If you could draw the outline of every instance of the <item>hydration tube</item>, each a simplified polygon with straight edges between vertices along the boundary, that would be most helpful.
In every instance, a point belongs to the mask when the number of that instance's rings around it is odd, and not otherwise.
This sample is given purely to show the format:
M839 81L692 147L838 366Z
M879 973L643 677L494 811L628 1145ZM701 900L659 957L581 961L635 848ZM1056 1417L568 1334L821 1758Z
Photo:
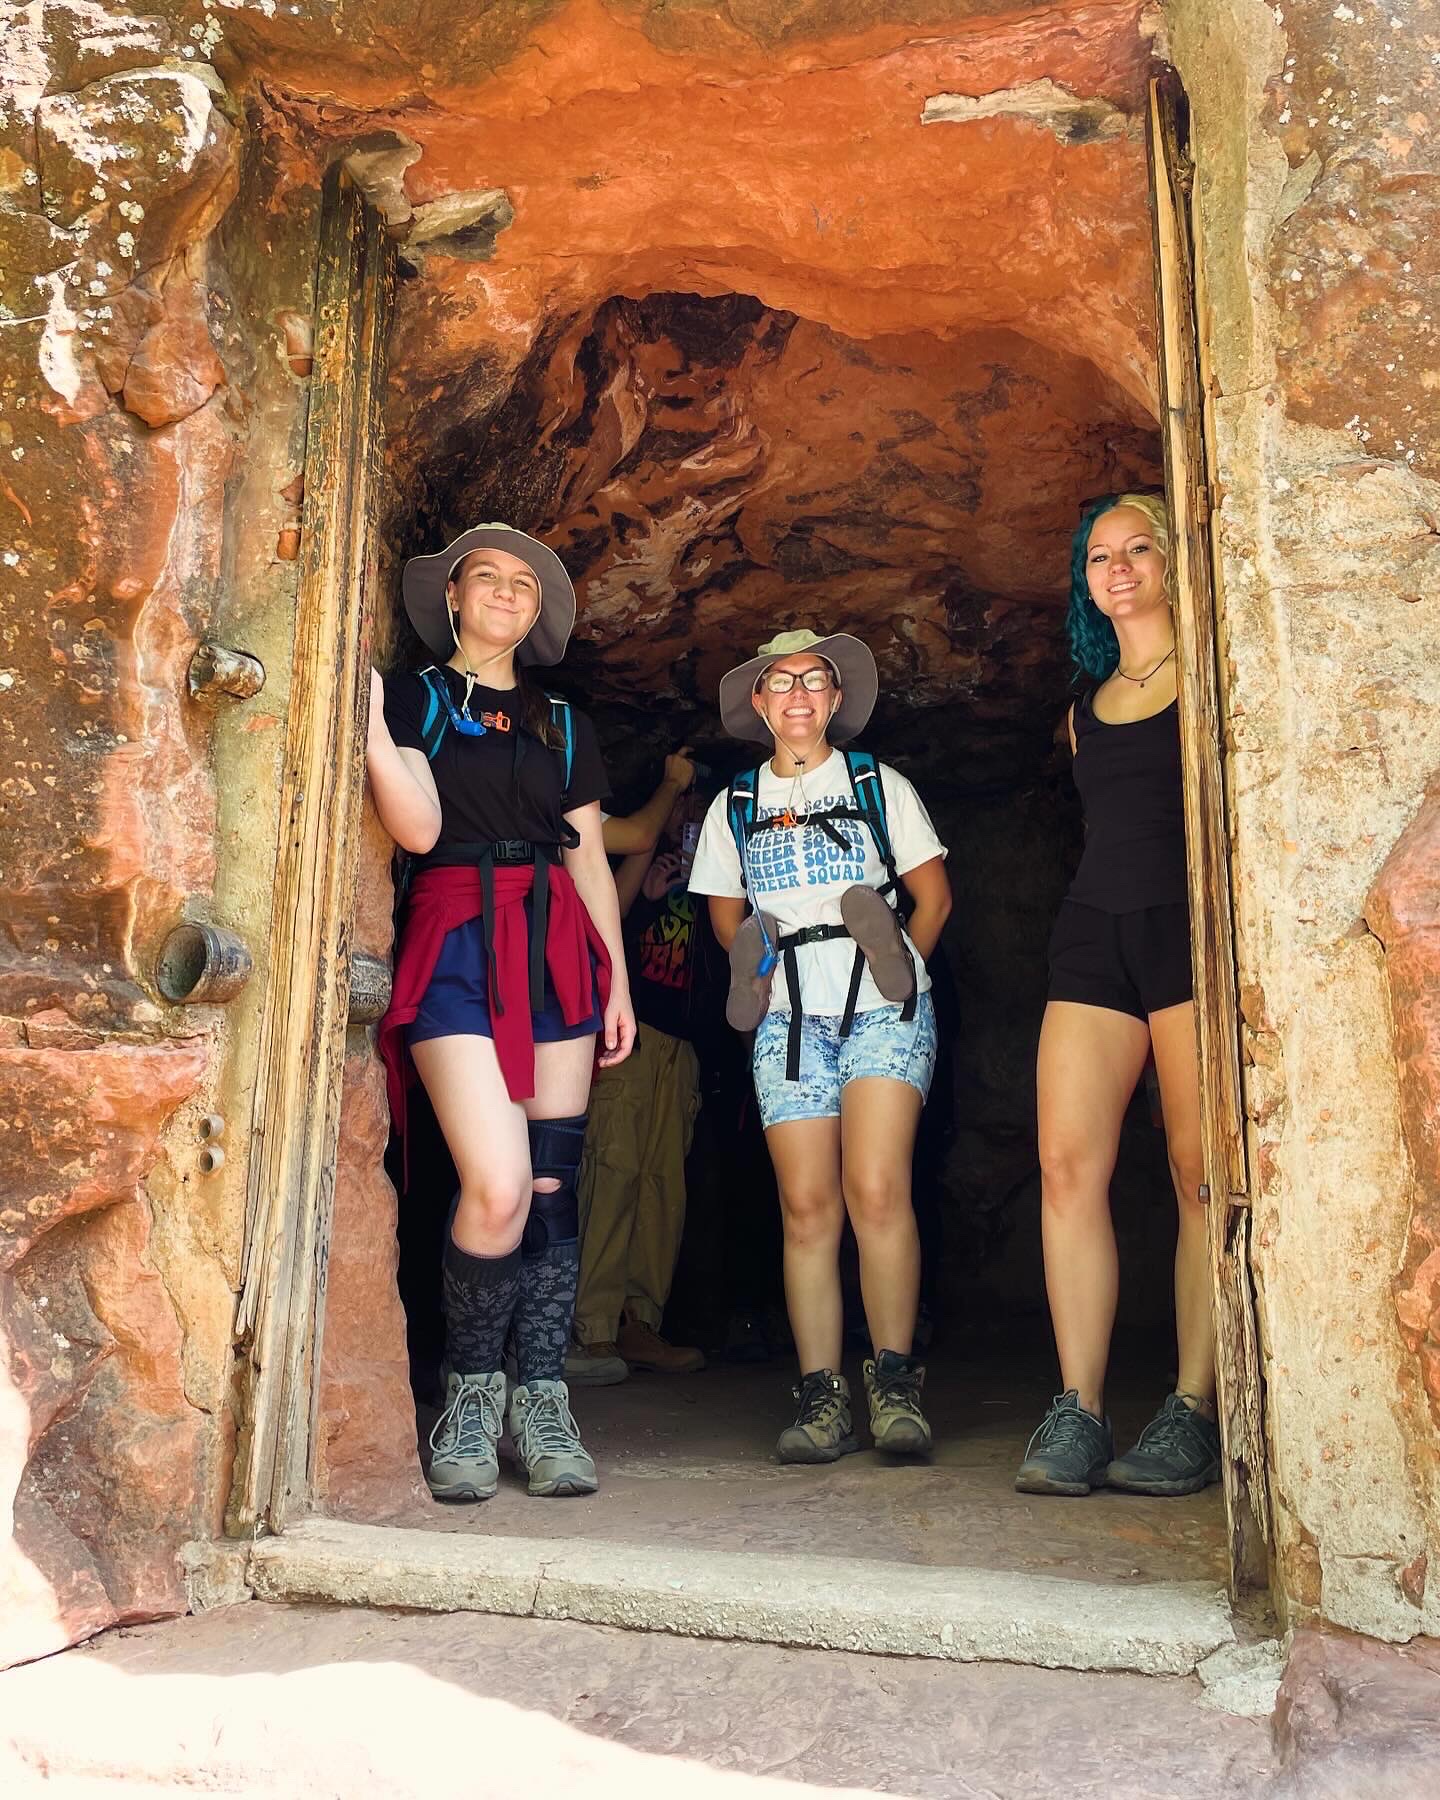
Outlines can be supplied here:
M779 962L779 954L767 931L763 913L758 903L749 849L749 834L742 829L741 834L744 877L752 899L752 911L758 923L764 949L757 970L757 975L763 977L771 975ZM758 785L757 781L757 807L758 811Z

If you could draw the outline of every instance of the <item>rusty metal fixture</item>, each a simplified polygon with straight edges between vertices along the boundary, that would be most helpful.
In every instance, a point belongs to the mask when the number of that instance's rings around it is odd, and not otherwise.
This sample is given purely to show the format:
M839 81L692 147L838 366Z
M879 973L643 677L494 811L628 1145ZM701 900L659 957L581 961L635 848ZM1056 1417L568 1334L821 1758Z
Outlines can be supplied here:
M184 922L166 936L157 964L155 981L163 997L175 1003L222 1004L235 997L244 986L253 969L253 960L246 945L234 932L203 922Z
M217 1172L225 1163L225 1151L218 1145L208 1145L200 1151L197 1160L201 1174L209 1174Z
M191 659L188 671L188 686L192 699L212 698L223 694L238 698L251 698L261 690L266 680L266 671L260 660L248 654L205 640L198 646Z
M349 967L349 1003L347 1021L350 1026L369 1023L382 1017L389 1006L392 982L391 967L387 959L364 953L356 953L351 956Z

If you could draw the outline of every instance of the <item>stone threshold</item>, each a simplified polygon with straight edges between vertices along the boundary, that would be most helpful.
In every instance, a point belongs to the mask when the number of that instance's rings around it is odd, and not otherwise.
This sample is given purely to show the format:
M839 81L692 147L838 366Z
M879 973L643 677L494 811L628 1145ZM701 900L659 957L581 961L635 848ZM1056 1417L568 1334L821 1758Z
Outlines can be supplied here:
M541 1539L370 1526L314 1517L249 1547L245 1585L259 1600L317 1602L440 1612L471 1611L589 1623L695 1637L959 1661L993 1661L1078 1670L1189 1676L1202 1659L1236 1640L1225 1592L1205 1581L1124 1586L1034 1574L853 1559L656 1548L573 1539Z

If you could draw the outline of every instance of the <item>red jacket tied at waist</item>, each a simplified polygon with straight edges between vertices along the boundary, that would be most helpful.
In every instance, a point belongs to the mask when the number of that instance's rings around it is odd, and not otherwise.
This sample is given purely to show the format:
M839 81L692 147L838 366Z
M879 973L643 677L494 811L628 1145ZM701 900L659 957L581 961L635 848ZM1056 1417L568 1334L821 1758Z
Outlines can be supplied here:
M379 1049L387 1069L387 1088L393 1124L404 1136L409 1059L403 1031L416 1017L448 931L482 915L481 872L474 866L444 866L425 870L415 878L395 964L391 1002L379 1028ZM534 866L497 866L493 871L495 910L492 925L495 965L491 994L490 1023L499 1066L514 1102L534 1097L535 1057L529 996L529 933L524 901L534 885ZM566 869L550 868L544 959L567 1025L581 1024L592 1013L591 959L593 955L602 1011L609 1002L611 959ZM494 1005L497 988L503 1012Z

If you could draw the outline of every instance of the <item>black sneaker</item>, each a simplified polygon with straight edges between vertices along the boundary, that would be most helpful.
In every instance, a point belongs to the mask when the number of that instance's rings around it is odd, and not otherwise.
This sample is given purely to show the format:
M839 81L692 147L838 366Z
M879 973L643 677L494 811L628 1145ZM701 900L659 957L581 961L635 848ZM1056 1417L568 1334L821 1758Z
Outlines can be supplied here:
M1032 1436L1014 1484L1018 1492L1082 1497L1104 1481L1113 1456L1113 1438L1109 1419L1100 1420L1080 1407L1077 1389L1056 1397L1040 1426Z
M1217 1480L1221 1471L1221 1445L1218 1425L1176 1393L1167 1395L1157 1415L1144 1427L1133 1449L1110 1464L1107 1474L1108 1485L1127 1492L1171 1498L1196 1492Z

